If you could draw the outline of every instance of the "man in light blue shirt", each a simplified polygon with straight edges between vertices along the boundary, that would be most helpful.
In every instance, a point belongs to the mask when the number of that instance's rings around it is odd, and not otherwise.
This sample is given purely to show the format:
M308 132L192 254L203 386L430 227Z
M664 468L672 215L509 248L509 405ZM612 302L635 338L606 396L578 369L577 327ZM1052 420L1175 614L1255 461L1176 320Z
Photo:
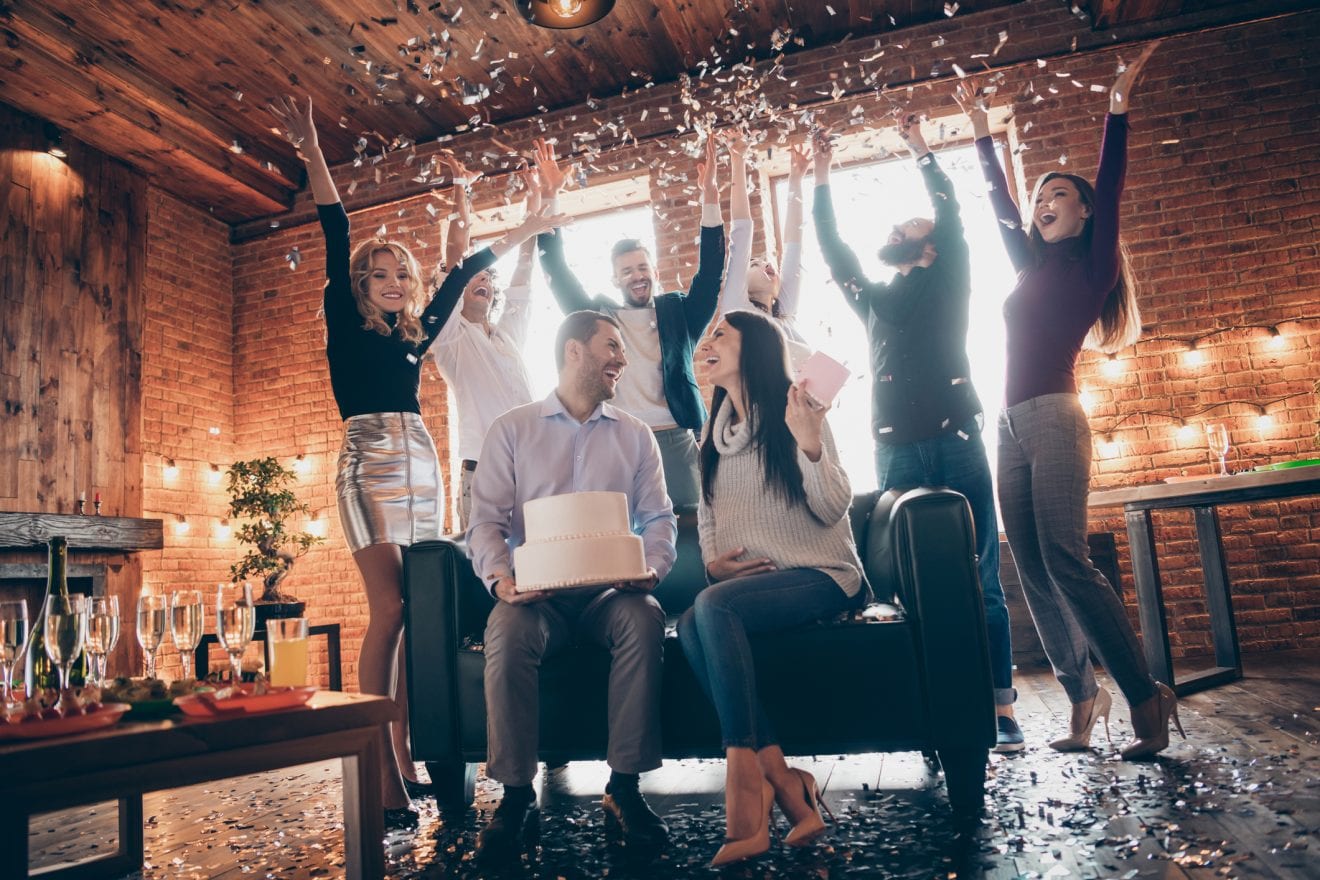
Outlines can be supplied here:
M476 573L498 601L487 622L485 637L485 691L487 710L488 776L505 785L504 799L478 840L478 853L485 859L515 858L522 849L524 828L538 819L534 789L538 748L538 677L541 660L581 638L608 647L612 654L608 706L610 779L602 804L631 846L651 847L665 842L666 825L650 810L638 789L639 773L660 767L659 706L665 614L651 592L675 560L676 523L666 489L658 444L647 424L609 405L627 361L618 322L599 311L578 311L566 317L557 337L558 388L542 401L514 408L496 419L487 433L473 484L468 543ZM634 531L642 536L650 577L606 587L565 592L517 592L511 548L523 543L522 505L528 500L581 491L626 492Z

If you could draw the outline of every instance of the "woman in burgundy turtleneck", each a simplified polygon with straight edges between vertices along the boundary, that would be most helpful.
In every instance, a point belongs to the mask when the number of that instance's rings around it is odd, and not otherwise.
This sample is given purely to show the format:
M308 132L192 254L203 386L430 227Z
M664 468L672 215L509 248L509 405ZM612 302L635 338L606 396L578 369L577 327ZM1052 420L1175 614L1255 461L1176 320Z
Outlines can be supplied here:
M1020 276L1004 307L1008 345L1005 407L999 418L999 498L1005 528L1022 580L1032 617L1052 665L1073 706L1069 735L1050 743L1061 751L1088 750L1094 724L1103 716L1107 727L1113 698L1096 683L1088 652L1093 648L1130 705L1136 739L1122 750L1123 759L1146 758L1167 747L1170 715L1176 720L1176 699L1169 687L1154 681L1119 597L1090 561L1087 540L1087 500L1092 451L1089 426L1077 396L1074 368L1083 346L1112 352L1133 343L1141 331L1134 288L1119 236L1119 205L1126 167L1128 94L1157 43L1150 43L1135 63L1121 70L1112 88L1095 185L1076 175L1047 172L1036 185L1025 226L996 157L984 106L967 88L957 97L973 126L980 159L1007 252Z

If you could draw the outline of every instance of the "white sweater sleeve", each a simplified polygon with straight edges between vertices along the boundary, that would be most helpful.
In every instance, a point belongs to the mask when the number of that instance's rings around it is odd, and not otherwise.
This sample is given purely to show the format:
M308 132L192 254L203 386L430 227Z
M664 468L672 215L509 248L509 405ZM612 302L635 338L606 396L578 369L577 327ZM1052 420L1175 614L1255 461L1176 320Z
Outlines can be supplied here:
M822 524L831 525L840 521L846 516L852 499L851 486L846 474L839 463L837 450L827 419L822 425L822 453L819 461L813 462L799 450L798 460L802 470L808 506L814 515Z
M750 310L752 306L748 294L747 283L751 252L751 247L754 229L752 220L744 219L736 219L731 222L729 238L728 257L719 311L720 315L733 310Z

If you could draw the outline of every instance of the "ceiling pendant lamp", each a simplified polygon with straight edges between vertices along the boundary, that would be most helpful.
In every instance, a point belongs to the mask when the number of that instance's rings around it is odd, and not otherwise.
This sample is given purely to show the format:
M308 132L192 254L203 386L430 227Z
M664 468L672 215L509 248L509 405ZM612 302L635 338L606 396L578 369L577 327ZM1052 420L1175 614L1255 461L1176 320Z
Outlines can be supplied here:
M568 29L579 28L594 23L609 13L615 4L615 0L515 0L518 10L526 20L537 26L554 29Z

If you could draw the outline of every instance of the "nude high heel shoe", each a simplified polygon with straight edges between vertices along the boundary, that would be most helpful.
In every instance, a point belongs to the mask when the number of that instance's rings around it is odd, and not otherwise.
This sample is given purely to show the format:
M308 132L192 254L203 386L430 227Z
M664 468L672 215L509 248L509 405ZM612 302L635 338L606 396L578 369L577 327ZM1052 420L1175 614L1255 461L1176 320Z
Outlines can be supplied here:
M812 811L811 815L794 825L783 841L786 846L805 847L810 845L826 832L827 828L822 810L830 816L831 821L835 821L835 817L823 799L816 779L809 771L799 768L790 768L801 780L804 798Z
M711 862L709 867L716 867L756 857L770 850L770 814L774 804L774 790L768 780L762 779L761 799L759 812L760 824L756 831L749 837L737 840L726 840Z
M1072 732L1067 736L1050 742L1050 747L1058 751L1067 752L1085 751L1089 749L1093 730L1097 722L1102 716L1105 720L1106 738L1112 743L1108 722L1112 707L1112 697L1106 689L1100 688L1095 696L1089 716L1082 731Z
M1121 750L1120 755L1123 760L1134 760L1151 757L1169 746L1169 721L1172 720L1182 738L1187 739L1177 712L1177 697L1171 689L1162 683L1157 683L1158 716L1158 728L1146 736L1139 736Z

